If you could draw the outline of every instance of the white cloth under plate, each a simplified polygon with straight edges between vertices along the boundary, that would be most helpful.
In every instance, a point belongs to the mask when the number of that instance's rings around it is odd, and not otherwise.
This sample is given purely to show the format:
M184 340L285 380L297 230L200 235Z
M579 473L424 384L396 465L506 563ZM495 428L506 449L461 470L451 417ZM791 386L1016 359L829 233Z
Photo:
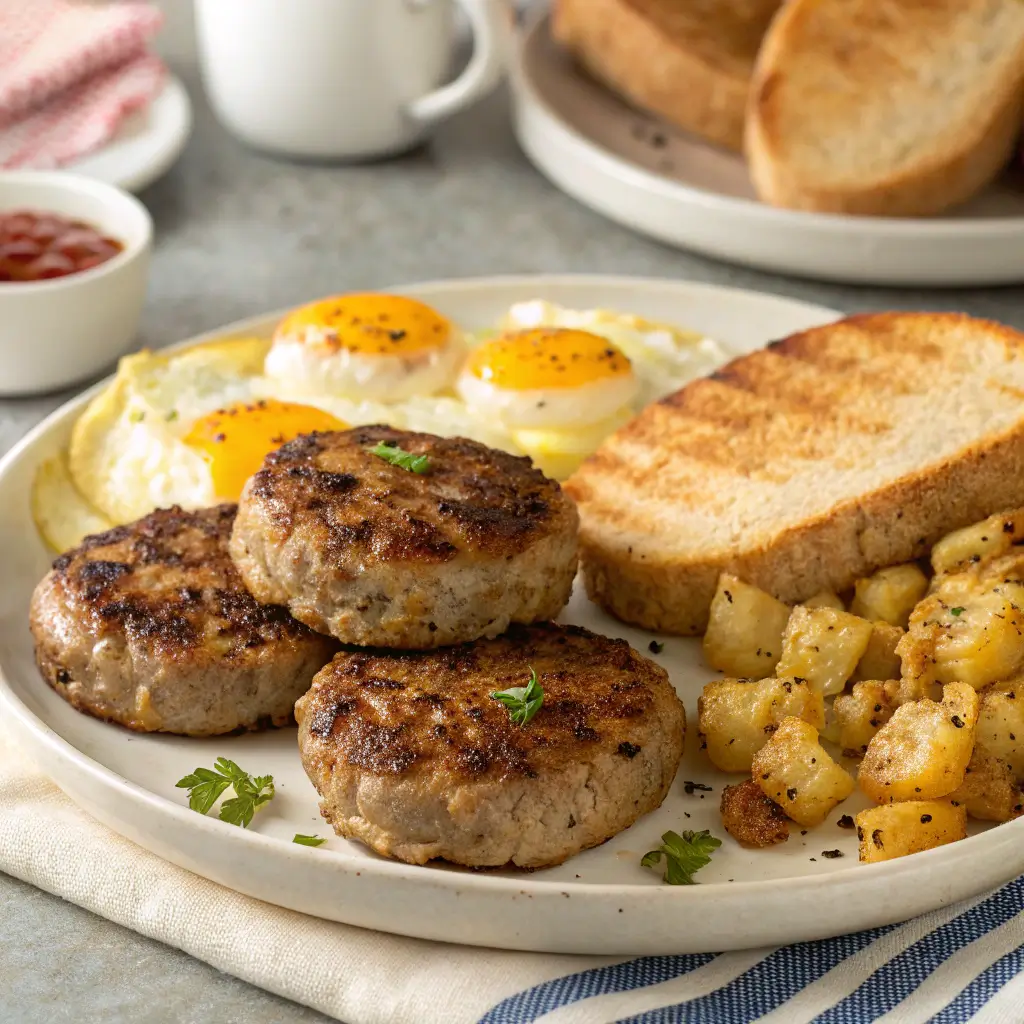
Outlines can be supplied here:
M239 978L353 1024L596 1024L624 1020L634 1024L743 1024L755 1020L781 1024L865 1024L870 1021L1005 1024L1024 1023L1024 879L996 893L892 928L773 950L621 959L514 953L428 943L321 921L245 897L165 862L100 825L63 795L0 728L0 869L129 928L183 950Z

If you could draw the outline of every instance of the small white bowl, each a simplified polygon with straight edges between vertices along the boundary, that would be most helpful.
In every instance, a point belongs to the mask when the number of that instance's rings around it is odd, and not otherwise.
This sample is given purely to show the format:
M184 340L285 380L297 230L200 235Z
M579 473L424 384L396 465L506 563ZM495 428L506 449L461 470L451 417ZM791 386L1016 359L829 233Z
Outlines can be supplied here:
M37 282L0 282L0 397L21 396L55 390L94 377L130 349L135 339L145 298L153 230L152 221L144 206L130 194L95 180L62 172L0 172L0 214L25 209L80 219L120 242L124 248L116 257L87 271Z

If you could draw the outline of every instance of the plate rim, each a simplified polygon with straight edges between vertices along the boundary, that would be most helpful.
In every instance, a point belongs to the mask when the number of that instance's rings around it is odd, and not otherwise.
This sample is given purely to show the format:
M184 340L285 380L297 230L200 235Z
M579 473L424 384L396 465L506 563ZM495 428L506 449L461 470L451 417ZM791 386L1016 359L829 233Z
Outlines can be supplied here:
M379 857L353 859L339 850L312 851L254 831L240 830L214 818L200 815L118 774L62 737L22 701L0 669L0 706L14 723L27 755L34 759L33 747L39 743L51 756L79 770L104 792L136 806L141 804L174 825L208 836L215 842L235 836L230 842L244 845L231 848L304 864L303 857L328 855L332 874L363 874L457 896L477 892L484 896L508 898L535 894L553 906L566 889L611 905L628 898L632 908L640 911L668 900L691 911L714 907L725 892L753 900L763 894L781 898L792 892L806 898L860 886L856 879L870 879L877 885L892 886L931 867L950 872L975 860L980 843L991 844L990 858L1004 847L1016 846L1024 821L1011 822L959 842L908 857L867 865L859 863L820 875L796 875L778 879L707 883L686 887L614 883L548 880L534 875L500 876L463 870L424 871L422 867ZM824 316L843 316L838 311L778 294L693 281L622 275L534 274L444 279L410 283L379 289L423 294L502 287L615 286L651 290L711 293L724 298L740 296L790 304ZM58 424L80 410L112 378L108 377L62 404L23 436L0 461L0 488L25 452L46 438ZM171 351L263 325L285 311L274 311L247 317L178 342L160 351ZM422 935L422 931L394 928L399 934ZM84 804L67 792L76 807ZM504 948L538 948L513 944ZM928 904L932 909L949 899ZM107 822L112 831L125 834Z
M746 217L752 225L765 227L798 225L810 231L831 235L840 230L861 236L924 240L990 241L995 237L1024 236L1024 217L931 217L903 218L811 212L773 207L758 200L719 194L657 174L615 153L581 132L548 103L527 72L526 54L541 45L538 41L544 32L550 32L551 13L542 7L533 10L516 30L514 57L510 64L510 78L519 103L527 102L546 119L548 130L559 133L573 145L589 152L593 159L603 164L606 172L677 205L698 206L727 215ZM637 111L646 117L656 116Z

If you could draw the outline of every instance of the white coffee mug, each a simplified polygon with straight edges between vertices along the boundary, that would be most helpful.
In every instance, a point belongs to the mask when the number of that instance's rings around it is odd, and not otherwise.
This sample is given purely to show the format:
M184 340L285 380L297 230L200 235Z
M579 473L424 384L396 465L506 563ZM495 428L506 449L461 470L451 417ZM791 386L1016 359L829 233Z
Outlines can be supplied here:
M475 36L472 58L456 81L443 85L453 62L458 39L453 0L196 0L198 43L204 81L213 110L228 129L253 147L299 157L326 159L363 159L396 154L421 142L430 127L480 98L496 84L502 71L503 8L501 0L459 0Z

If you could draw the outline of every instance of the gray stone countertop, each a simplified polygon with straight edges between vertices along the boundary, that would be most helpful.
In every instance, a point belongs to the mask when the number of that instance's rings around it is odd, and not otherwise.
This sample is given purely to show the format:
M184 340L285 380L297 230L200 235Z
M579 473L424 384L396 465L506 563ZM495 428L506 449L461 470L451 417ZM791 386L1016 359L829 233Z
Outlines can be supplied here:
M785 294L850 311L885 308L959 309L1024 327L1024 289L921 292L870 290L785 279L712 262L647 241L605 221L557 191L530 166L512 137L507 97L502 92L442 128L429 148L385 164L342 168L284 163L247 151L216 124L203 103L196 79L185 75L197 108L195 132L180 163L141 197L155 218L156 242L151 285L140 342L155 348L246 316L338 291L373 288L417 280L498 273L597 272L672 277L725 284ZM0 875L0 1019L6 1024L65 1021L117 1024L124 1022L313 1022L327 1018L248 986L176 951L137 935L13 879ZM0 401L0 451L4 451L68 394L21 401Z

